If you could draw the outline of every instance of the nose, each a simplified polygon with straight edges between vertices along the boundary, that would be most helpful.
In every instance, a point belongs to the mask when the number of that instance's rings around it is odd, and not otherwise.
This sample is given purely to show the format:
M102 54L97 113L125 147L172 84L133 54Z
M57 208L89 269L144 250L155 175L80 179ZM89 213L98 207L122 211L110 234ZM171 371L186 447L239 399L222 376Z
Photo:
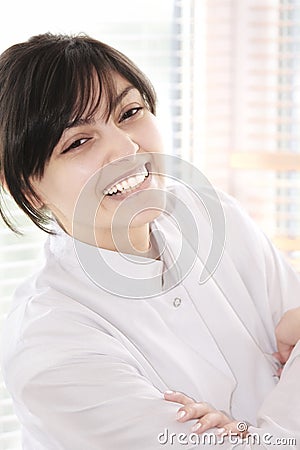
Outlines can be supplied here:
M120 128L114 124L112 124L109 129L107 134L108 144L108 158L110 162L117 159L128 156L134 156L138 151L140 147L132 133L129 133L121 128Z

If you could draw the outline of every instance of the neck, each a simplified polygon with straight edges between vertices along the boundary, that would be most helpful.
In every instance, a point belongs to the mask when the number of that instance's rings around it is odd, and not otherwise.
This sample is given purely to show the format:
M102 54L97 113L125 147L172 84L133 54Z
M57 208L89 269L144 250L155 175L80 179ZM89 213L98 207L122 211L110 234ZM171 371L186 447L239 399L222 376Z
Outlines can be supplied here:
M123 228L115 229L113 236L108 229L100 229L93 233L90 228L86 229L84 227L77 230L76 237L72 232L61 225L65 232L79 240L88 244L101 248L121 253L137 255L138 256L151 258L155 259L157 256L157 252L155 248L151 246L150 239L150 228L148 223L140 227L130 228L128 230Z
M96 240L97 246L108 250L117 251L121 253L132 254L140 256L149 257L150 255L150 239L149 224L145 224L144 226L126 229L122 228L114 229L113 237L109 230L99 230L99 232L96 232Z
M61 221L56 218L57 221L66 233L85 243L105 249L113 251L117 251L120 253L131 254L143 257L146 257L154 259L159 259L159 252L155 245L152 245L150 241L150 229L149 222L139 227L130 227L128 230L124 228L116 228L115 227L113 237L109 229L98 229L93 232L90 227L81 227L77 228L76 237L72 231L72 226L69 227L63 226Z

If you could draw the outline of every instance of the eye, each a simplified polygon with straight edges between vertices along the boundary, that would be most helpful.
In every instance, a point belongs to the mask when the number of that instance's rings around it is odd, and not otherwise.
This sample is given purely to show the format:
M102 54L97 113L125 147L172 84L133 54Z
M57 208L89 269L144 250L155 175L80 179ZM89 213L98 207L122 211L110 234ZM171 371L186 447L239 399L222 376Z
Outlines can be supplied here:
M125 121L126 120L136 115L145 108L141 107L133 107L135 108L131 108L123 113L120 118L119 122Z
M62 151L62 154L67 153L67 152L78 148L83 145L92 138L81 138L83 139L78 139L74 141L71 145Z

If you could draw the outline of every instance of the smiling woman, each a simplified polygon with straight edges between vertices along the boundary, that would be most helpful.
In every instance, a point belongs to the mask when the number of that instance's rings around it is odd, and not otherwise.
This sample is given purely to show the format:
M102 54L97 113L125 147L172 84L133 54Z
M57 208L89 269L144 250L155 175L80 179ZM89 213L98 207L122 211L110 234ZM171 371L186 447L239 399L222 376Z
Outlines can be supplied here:
M285 310L299 307L300 278L282 260L268 241L230 197L222 193L217 194L207 180L191 166L164 155L161 134L155 115L155 92L145 75L125 56L107 45L88 37L44 34L9 48L0 58L0 174L3 185L35 224L50 234L45 249L45 263L37 273L18 288L4 327L2 361L4 377L22 427L24 450L70 450L157 449L160 445L159 436L195 432L198 436L204 431L237 433L243 439L249 430L262 437L266 432L281 438L299 434L300 403L295 393L299 392L299 345L289 342L289 360L276 359L275 328ZM210 248L217 249L214 268L205 264ZM182 180L176 178L170 164L182 168ZM182 443L171 441L164 448L180 449ZM278 367L287 362L278 384ZM231 449L231 441L225 438L220 446ZM9 226L13 227L2 206L1 213ZM209 272L204 282L198 275L204 271ZM250 448L246 442L240 442L240 448ZM283 407L287 398L290 415ZM245 425L241 431L238 419Z
M138 100L141 104L138 108L144 107L152 113L155 113L155 93L149 81L128 59L112 48L101 43L101 46L91 39L79 38L66 40L63 36L52 37L45 35L32 38L26 48L17 45L12 47L2 54L0 63L2 68L0 97L1 103L8 106L0 111L1 128L6 130L3 140L3 146L10 148L5 154L4 176L7 187L18 204L40 228L44 229L49 219L39 208L34 207L28 196L34 197L39 204L43 202L33 188L32 178L40 179L44 174L45 167L58 143L65 146L59 150L64 153L79 146L79 142L88 142L90 138L76 136L73 129L83 122L89 122L98 108L103 94L107 100L100 114L108 118L122 100L125 109L124 99L135 87L136 95L131 101L131 108L128 108L129 101L127 100L127 111L119 111L120 116L117 120L122 123L128 121L133 102ZM117 87L113 75L116 72L128 82L122 92L116 92ZM24 99L21 105L16 104L19 95ZM7 62L14 58L14 64L11 68ZM24 65L28 65L30 69L24 74ZM25 88L34 84L34 90ZM17 96L10 96L13 90ZM5 221L9 224L8 218L4 216ZM18 174L15 167L19 168ZM23 151L17 151L21 147ZM63 141L59 142L62 136Z
M32 174L30 183L42 205L52 212L65 231L74 235L74 229L78 239L91 244L96 240L98 246L115 251L115 246L110 231L112 219L119 202L143 189L158 188L158 177L153 175L149 176L146 165L152 157L153 152L162 150L162 143L154 115L149 109L150 100L154 111L153 97L147 102L149 84L144 81L145 87L139 87L141 92L126 79L109 69L109 88L103 83L93 81L95 92L90 95L91 101L81 109L80 116L68 123L43 170L43 176ZM131 223L130 230L134 227L134 233L130 232L132 244L138 251L148 251L148 224L158 214L152 208L152 216L147 212L136 216ZM92 222L84 212L74 220L74 212L82 189L87 190L87 201L97 217ZM97 174L97 190L89 180L103 167L101 183ZM99 207L99 189L104 196ZM137 158L141 153L145 160L138 163ZM120 223L114 225L126 227L127 223ZM137 85L142 85L142 81L138 81ZM75 115L72 108L71 116ZM111 104L109 111L106 107ZM146 156L149 152L148 162Z

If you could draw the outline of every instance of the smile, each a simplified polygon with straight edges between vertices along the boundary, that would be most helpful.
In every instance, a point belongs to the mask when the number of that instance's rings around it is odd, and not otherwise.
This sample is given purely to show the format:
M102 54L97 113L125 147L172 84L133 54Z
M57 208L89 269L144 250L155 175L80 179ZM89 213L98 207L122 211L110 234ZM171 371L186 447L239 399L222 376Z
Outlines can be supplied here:
M149 175L149 172L144 164L134 175L132 174L123 180L116 183L108 188L104 189L103 194L111 196L115 195L119 195L125 193L127 193L136 189L142 184Z

